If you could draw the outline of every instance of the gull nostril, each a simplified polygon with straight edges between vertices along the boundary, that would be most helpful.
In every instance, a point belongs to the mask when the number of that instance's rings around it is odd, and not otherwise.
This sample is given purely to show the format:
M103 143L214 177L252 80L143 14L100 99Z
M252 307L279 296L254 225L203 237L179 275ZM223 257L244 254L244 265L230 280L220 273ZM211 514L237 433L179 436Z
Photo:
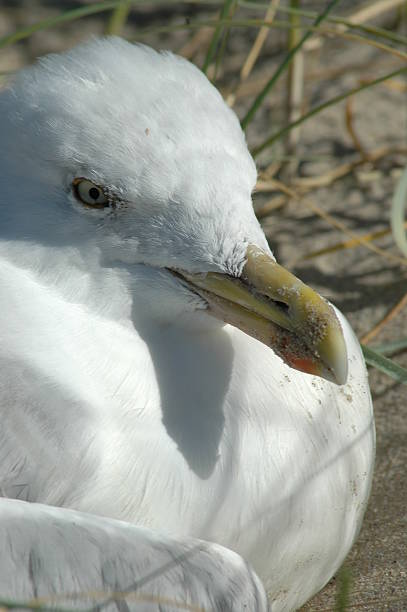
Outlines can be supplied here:
M288 315L290 310L290 306L286 303L282 301L261 293L253 289L253 293L257 296L257 298L266 303L271 304L275 307L279 309L284 314Z
M285 303L284 302L273 299L270 299L271 302L279 308L279 309L288 314L289 310L289 306Z

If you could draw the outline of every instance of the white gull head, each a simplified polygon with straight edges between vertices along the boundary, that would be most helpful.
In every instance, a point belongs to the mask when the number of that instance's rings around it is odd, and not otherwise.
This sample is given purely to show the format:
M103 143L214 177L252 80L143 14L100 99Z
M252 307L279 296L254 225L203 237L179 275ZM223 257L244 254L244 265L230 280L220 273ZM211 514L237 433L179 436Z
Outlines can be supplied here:
M10 230L47 245L73 246L89 264L120 262L149 265L148 272L138 267L139 284L144 277L144 290L152 291L155 283L172 287L174 301L184 308L194 297L185 302L185 288L162 270L167 267L202 273L213 271L239 275L242 269L248 244L253 243L267 251L268 247L252 209L251 194L256 178L256 170L236 116L224 103L219 93L194 65L170 53L159 53L143 45L133 45L115 37L90 42L62 55L48 55L36 65L20 73L10 88L0 98L2 122L0 161L6 181L0 179L3 198L7 201ZM99 208L85 206L78 199L72 181L83 178L102 188L110 204Z

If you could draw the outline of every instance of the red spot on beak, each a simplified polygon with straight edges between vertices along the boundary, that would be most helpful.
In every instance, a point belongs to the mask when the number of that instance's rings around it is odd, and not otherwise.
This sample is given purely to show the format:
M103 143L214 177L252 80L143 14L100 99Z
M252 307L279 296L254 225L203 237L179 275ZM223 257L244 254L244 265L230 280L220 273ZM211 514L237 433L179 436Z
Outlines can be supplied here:
M314 375L319 375L320 371L316 362L311 359L307 358L302 358L296 357L292 355L286 355L287 363L293 368L306 373Z

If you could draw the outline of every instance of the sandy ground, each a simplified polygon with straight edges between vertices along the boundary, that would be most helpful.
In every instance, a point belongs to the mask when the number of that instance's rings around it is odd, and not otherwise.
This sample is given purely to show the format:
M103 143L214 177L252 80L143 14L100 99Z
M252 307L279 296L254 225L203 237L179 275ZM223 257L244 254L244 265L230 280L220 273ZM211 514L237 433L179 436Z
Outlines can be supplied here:
M375 370L370 370L370 380L377 424L377 459L371 499L360 536L346 562L351 572L352 582L349 610L384 611L407 611L407 388ZM261 221L278 259L331 300L347 315L360 338L371 329L407 292L407 267L361 247L343 250L307 261L303 258L312 251L344 241L348 238L312 212L305 201L290 201ZM391 197L406 160L407 97L406 80L399 77L391 85L381 85L354 98L353 108L354 126L366 151L388 145L390 153L374 164L366 163L333 184L313 190L306 197L358 235L388 228ZM361 79L371 79L402 66L401 60L370 47L337 39L324 41L322 46L306 54L304 109L361 83ZM296 177L316 176L358 157L345 125L345 112L343 103L308 122L302 131L298 154L307 157L296 170ZM45 52L62 50L89 36L103 32L104 22L101 17L93 17L58 29L36 34L25 42L0 52L0 71L14 70ZM50 14L50 10L62 2L0 2L0 36ZM249 143L255 144L274 128L285 121L284 82L274 91L248 131ZM220 83L222 90L228 92L236 81L236 74L245 57L254 34L233 31ZM249 89L270 74L281 57L277 51L284 37L281 32L269 36L261 61L248 82ZM167 23L175 16L169 9L159 15L146 8L139 8L125 32L132 39L139 39L139 26ZM407 307L375 337L375 343L396 340L407 335ZM303 609L314 612L335 610L336 578ZM157 48L182 49L189 38L185 33L150 35L145 40ZM398 254L389 235L375 242L388 253ZM242 89L235 108L241 116L251 100ZM263 167L281 153L277 147L259 159ZM179 5L176 19L193 15L196 9ZM255 207L259 208L276 193L255 195ZM407 368L407 351L394 358ZM196 61L202 61L202 48L198 45ZM284 180L293 180L285 171Z

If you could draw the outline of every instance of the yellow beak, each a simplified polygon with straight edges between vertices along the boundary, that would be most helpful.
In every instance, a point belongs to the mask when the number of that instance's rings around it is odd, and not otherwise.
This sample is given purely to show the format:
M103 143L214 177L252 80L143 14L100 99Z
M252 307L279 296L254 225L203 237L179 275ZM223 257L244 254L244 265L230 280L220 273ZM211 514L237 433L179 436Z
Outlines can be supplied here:
M342 384L346 383L348 362L345 342L340 324L332 307L327 301L289 272L256 246L249 245L246 255L247 260L240 279L217 273L209 273L204 276L182 272L180 274L194 290L207 301L209 312L214 316L236 327L270 347L290 366L301 371L320 376L332 382Z

